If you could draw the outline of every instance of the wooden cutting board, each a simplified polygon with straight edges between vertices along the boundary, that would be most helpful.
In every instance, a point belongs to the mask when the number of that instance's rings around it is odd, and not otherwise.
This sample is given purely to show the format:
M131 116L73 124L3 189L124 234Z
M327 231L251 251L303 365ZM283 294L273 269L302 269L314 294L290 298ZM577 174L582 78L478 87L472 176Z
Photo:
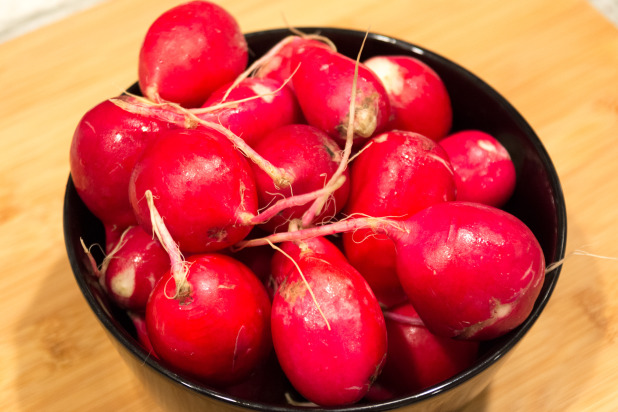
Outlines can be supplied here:
M102 5L0 45L0 409L4 411L155 411L160 410L115 351L75 285L63 246L61 215L64 187L69 172L68 151L74 127L85 111L106 98L116 95L136 80L138 46L151 21L177 1L106 0ZM538 132L558 170L567 202L569 231L568 252L582 251L607 257L618 257L618 144L618 30L585 0L521 0L512 2L448 0L382 1L354 0L272 1L230 0L222 3L237 19L245 32L283 26L333 26L378 32L410 41L442 54L474 72L506 96ZM556 290L543 315L496 376L492 384L465 411L618 411L618 261L597 257L574 255L567 258Z

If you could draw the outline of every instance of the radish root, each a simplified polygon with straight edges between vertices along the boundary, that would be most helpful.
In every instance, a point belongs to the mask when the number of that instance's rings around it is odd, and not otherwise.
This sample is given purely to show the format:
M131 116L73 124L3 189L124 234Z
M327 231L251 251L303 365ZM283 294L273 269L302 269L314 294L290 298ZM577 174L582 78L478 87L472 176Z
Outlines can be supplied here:
M287 79L276 89L272 91L249 97L241 99L225 102L232 88L232 86L226 94L222 99L221 102L216 105L205 107L200 108L186 109L190 112L196 115L213 112L222 109L235 106L241 103L263 98L268 96L272 96L276 94L282 90L291 80L291 79L298 69L298 66L288 79Z
M102 275L104 276L106 272L110 262L115 256L118 252L126 243L126 236L128 232L131 228L131 226L125 229L121 235L118 241L112 250L104 258L101 264L100 269Z
M389 311L382 311L385 318L401 323L412 326L421 327L427 327L420 318L415 317L411 317Z
M172 276L176 284L176 290L175 295L167 297L183 300L190 295L190 285L187 281L189 267L182 254L178 246L170 234L154 204L154 198L151 190L146 190L145 195L148 204L153 231L159 240L162 246L168 254L170 258Z
M563 265L566 260L572 256L578 255L579 256L586 256L591 257L608 260L618 261L618 257L606 256L595 254L581 250L574 250L568 254L560 260L550 264L546 267L545 272L546 274L550 272Z
M312 402L305 401L303 402L297 401L292 398L289 392L285 392L285 396L286 400L287 403L292 406L305 407L318 407L318 405Z
M293 177L284 170L276 167L271 163L260 155L241 138L222 125L217 123L201 119L189 110L175 103L154 103L148 99L139 96L129 95L133 99L129 100L125 98L113 98L109 100L123 109L133 113L149 116L154 116L158 118L181 126L187 128L188 125L194 128L198 125L203 125L222 134L231 141L238 150L255 163L266 173L273 179L276 188L288 187L293 181Z
M80 242L85 253L89 261L92 270L95 277L100 279L102 277L102 273L93 256L90 250L85 244L84 240L80 236ZM96 247L97 246L101 247L97 243ZM91 247L95 246L96 245L91 245Z

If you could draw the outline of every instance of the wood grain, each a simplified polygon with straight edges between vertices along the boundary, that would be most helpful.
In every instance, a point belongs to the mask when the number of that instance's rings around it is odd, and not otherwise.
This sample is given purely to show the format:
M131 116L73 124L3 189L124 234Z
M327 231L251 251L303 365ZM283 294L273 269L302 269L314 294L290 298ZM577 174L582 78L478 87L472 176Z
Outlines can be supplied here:
M151 21L177 1L106 0L102 5L0 45L0 310L0 408L4 411L155 411L160 410L118 356L76 286L64 251L61 216L64 187L69 172L68 150L74 128L84 112L102 100L116 94L135 81L137 52L142 38ZM615 142L618 125L618 31L584 0L522 0L510 2L449 0L383 0L275 1L233 0L220 3L235 15L245 32L283 26L332 26L376 31L412 42L449 57L480 76L508 98L539 134L558 170L567 202L570 252L580 250L609 257L618 256L618 178L618 147ZM618 411L618 261L572 254L565 262L560 281L545 312L489 386L465 411Z

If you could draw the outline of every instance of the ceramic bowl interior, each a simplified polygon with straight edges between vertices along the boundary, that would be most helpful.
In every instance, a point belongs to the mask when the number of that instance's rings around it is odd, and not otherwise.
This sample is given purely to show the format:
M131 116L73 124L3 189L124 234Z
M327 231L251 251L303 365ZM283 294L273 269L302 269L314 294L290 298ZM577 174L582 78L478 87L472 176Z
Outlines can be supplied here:
M548 263L564 258L566 239L566 218L565 203L558 177L548 153L531 127L510 103L484 81L457 64L419 46L378 34L369 34L362 55L362 60L377 55L408 55L417 58L431 66L442 78L451 96L454 114L453 131L465 129L480 129L495 136L508 150L515 164L518 182L513 196L504 209L518 217L528 225L539 240ZM230 410L297 411L307 407L289 405L282 394L286 391L294 392L284 381L279 391L271 392L249 391L250 395L240 395L207 387L171 370L147 353L137 341L133 325L125 313L109 303L92 276L80 242L80 237L88 244L104 244L104 231L102 225L87 209L78 196L69 176L64 203L64 232L67 252L76 281L91 309L124 359L162 405L176 411L180 405L186 410ZM501 338L483 344L481 356L471 368L431 388L386 402L376 403L363 402L334 410L357 411L378 411L394 409L413 410L442 410L460 407L477 395L489 384L491 378L506 356L528 331L540 315L549 299L558 279L560 267L546 274L545 282L531 314L521 326ZM355 59L363 39L365 32L333 28L300 28L305 33L319 33L330 38L341 52ZM253 58L261 55L290 32L286 28L250 33L246 35ZM138 93L139 89L135 84L131 90Z

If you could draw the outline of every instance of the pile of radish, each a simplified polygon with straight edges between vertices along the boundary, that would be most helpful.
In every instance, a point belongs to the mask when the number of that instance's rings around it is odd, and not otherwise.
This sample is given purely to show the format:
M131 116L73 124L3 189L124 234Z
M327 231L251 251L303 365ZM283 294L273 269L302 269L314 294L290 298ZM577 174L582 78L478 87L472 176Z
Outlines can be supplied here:
M251 385L263 385L280 372L304 401L323 406L338 406L402 396L432 386L467 369L477 359L480 342L497 338L520 325L531 311L544 280L545 263L541 246L524 223L501 209L515 190L515 169L506 149L492 136L481 130L451 131L453 115L448 91L439 76L429 66L410 56L375 56L365 61L341 54L328 38L294 31L249 66L250 51L237 21L225 10L209 1L194 1L172 8L160 16L147 31L139 56L139 96L127 93L105 100L85 114L77 127L70 150L71 175L79 196L106 229L105 259L91 266L108 298L134 320L139 340L152 355L172 370L229 393L252 397Z

